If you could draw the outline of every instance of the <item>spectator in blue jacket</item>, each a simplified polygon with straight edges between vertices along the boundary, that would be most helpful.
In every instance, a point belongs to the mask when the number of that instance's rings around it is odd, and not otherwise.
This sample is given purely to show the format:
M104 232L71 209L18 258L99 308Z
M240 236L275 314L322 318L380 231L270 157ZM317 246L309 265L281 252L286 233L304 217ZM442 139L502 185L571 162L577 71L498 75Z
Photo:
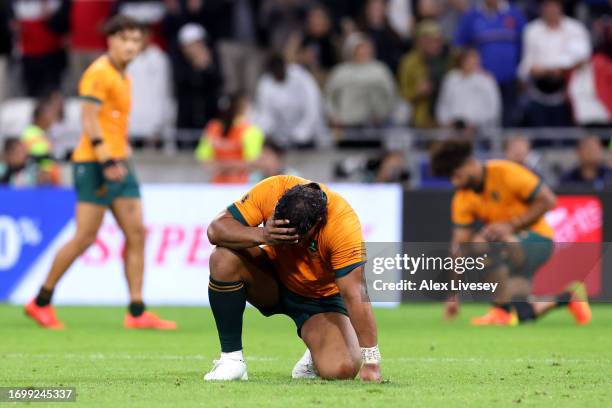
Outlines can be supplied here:
M481 3L471 9L462 16L454 39L455 45L462 47L472 47L477 49L481 56L483 67L493 74L500 88L503 106L503 118L502 122L504 126L512 126L516 120L517 90L517 70L521 56L521 39L526 20L520 11L503 0L483 0Z

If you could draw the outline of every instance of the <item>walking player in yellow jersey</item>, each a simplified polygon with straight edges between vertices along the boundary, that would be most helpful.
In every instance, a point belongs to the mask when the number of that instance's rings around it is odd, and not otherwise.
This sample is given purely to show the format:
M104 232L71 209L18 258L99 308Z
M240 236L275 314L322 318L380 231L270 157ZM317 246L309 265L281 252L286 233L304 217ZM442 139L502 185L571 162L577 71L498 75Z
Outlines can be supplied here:
M221 357L210 372L205 375L205 380L247 380L247 371L242 352L242 316L247 300L265 315L284 314L292 318L301 337L308 349L295 366L292 373L293 378L353 379L359 372L362 380L380 380L380 373L376 323L363 284L363 271L366 260L360 222L354 211L342 197L325 186L298 177L282 175L268 178L256 185L238 201L232 204L211 223L208 230L209 239L216 247L210 258L209 300L218 330L221 346Z
M126 16L114 16L105 27L108 44L108 52L93 62L83 74L79 87L79 96L82 101L82 133L80 141L72 156L74 182L77 195L76 216L76 231L74 237L60 249L54 260L50 271L36 298L25 306L26 313L45 328L60 329L65 326L57 318L51 303L54 287L71 265L95 240L107 209L111 210L125 237L124 264L130 299L129 310L124 319L124 327L131 328L176 329L175 322L162 320L153 313L146 311L142 298L145 234L141 201L138 182L129 163L128 124L131 101L130 81L125 72L126 66L141 50L143 33L140 24Z
M503 248L499 268L493 272L499 274L501 290L496 293L493 307L486 315L472 319L473 325L511 325L521 322L533 321L555 307L567 306L578 324L587 324L591 318L591 313L586 297L586 292L582 283L575 283L553 301L526 301L530 291L530 281L534 274L553 254L553 230L544 217L545 213L554 207L556 200L554 193L530 170L518 164L505 160L491 160L482 162L473 157L471 142L451 138L437 145L433 150L431 162L433 173L442 177L449 177L456 189L451 206L451 218L454 226L451 245L453 253L460 256L480 248ZM455 298L447 302L446 318L454 317L458 310L458 304ZM489 246L490 242L498 245Z

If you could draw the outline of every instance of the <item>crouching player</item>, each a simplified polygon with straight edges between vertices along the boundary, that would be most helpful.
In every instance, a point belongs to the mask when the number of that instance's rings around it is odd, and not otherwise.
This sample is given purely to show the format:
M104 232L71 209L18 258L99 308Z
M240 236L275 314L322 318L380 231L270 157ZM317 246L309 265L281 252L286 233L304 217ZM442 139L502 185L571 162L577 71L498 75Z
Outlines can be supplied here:
M210 259L209 299L221 343L221 356L210 372L205 375L204 380L244 380L248 378L242 350L242 336L243 314L247 300L264 315L284 314L292 318L297 327L297 333L307 346L306 352L293 369L292 378L352 379L359 373L363 380L380 380L380 355L377 344L377 330L373 312L363 285L363 271L366 260L360 222L354 211L341 196L322 185L297 177L280 175L265 179L214 219L208 229L209 241L216 246Z
M525 301L531 290L531 278L549 259L553 251L553 229L544 218L544 214L555 206L556 197L553 192L530 170L518 164L504 160L491 160L482 162L473 157L471 142L450 138L436 146L433 151L431 161L433 173L439 176L450 178L456 190L452 202L451 215L454 226L452 240L453 253L462 256L466 250L472 252L479 247L490 248L503 248L503 257L490 272L500 283L500 290L496 292L493 306L487 314L472 319L472 325L511 325L521 322L533 321L554 308L567 306L578 324L587 324L591 318L591 312L586 297L586 291L582 283L574 283L553 300ZM447 302L446 317L454 317L458 309L458 302L454 299Z

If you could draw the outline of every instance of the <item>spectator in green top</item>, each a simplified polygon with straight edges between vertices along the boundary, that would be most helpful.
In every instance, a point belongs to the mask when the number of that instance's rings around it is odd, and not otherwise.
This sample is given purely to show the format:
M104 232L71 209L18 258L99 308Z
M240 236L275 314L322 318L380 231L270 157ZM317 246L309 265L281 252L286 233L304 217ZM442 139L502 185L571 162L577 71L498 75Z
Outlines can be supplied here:
M430 128L438 126L435 119L435 107L442 80L447 72L453 67L456 57L444 40L441 30L438 24L432 21L424 21L417 26L416 34L417 38L415 49L405 55L402 59L397 73L401 96L412 106L412 124L419 128Z
M0 161L0 185L23 186L35 186L37 183L37 177L36 166L29 160L27 150L24 144L18 138L7 138L4 142L2 157Z
M61 119L63 107L63 97L59 92L50 94L50 95L39 100L34 110L32 123L23 132L21 136L21 140L24 144L28 154L33 160L38 167L40 174L39 184L52 184L57 185L61 183L60 168L53 155L53 146L51 140L48 135L49 129Z

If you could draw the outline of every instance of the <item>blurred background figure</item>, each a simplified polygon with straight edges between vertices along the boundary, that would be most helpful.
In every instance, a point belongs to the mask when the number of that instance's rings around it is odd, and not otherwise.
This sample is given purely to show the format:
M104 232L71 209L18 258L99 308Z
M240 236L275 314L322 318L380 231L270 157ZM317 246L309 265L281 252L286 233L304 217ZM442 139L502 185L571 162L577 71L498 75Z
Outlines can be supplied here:
M279 52L285 48L289 39L304 25L309 7L313 1L307 0L263 0L258 15L258 19L262 27L266 27L266 43L268 48L273 52Z
M190 23L183 26L178 33L178 41L181 51L180 56L173 61L173 66L175 89L177 104L177 115L176 126L180 129L201 129L216 114L217 104L222 85L221 78L216 65L213 54L206 41L206 32L202 26L194 23ZM183 143L189 144L189 140L183 140Z
M32 117L32 122L23 132L21 136L21 140L26 148L28 155L34 162L38 168L38 179L37 184L50 184L57 185L61 184L61 169L54 156L54 150L52 141L49 135L49 132L53 126L61 121L63 113L63 106L64 100L62 94L58 92L54 92L48 96L40 99L35 107Z
M252 172L249 178L249 182L256 183L266 178L282 174L286 175L301 176L297 170L287 166L286 161L286 150L275 142L269 139L264 142L261 153L257 159L252 164Z
M366 169L368 170L369 176L364 181L368 182L383 183L400 183L405 184L409 182L410 178L410 174L404 153L395 151L385 151L380 156L370 159L367 164Z
M164 20L166 13L166 0L114 0L112 15L118 14L130 17L149 29L150 33L150 40L164 50L167 45L167 38L165 34Z
M568 94L572 107L574 119L577 125L586 126L609 126L612 122L612 20L608 17L603 17L595 23L593 28L595 39L595 49L591 58L572 72L567 86Z
M360 25L360 30L371 39L376 53L376 58L385 64L392 72L396 72L401 56L407 48L401 38L390 25L388 17L389 2L386 0L367 0L362 15Z
M333 30L332 22L330 18L329 12L322 4L317 4L309 9L307 13L305 29L303 35L294 36L293 40L288 46L287 53L296 61L308 69L315 78L320 86L326 82L329 72L339 61L337 39Z
M404 153L400 151L384 150L373 155L367 156L349 156L335 163L334 169L335 177L341 180L348 180L352 182L377 183L399 183L408 186L410 181L411 176L407 161Z
M507 138L504 143L504 155L506 159L522 165L528 167L530 167L528 163L531 152L531 142L526 136L518 134L520 135L512 135Z
M530 139L526 136L522 134L510 134L504 141L504 158L519 164L523 165L548 182L554 179L553 174L549 174L542 165L542 156L532 149L532 144ZM551 171L556 169L550 169Z
M528 100L523 119L524 125L533 127L542 126L570 126L572 122L570 107L566 97L566 76L568 71L589 58L591 51L589 33L579 21L564 15L561 0L544 0L541 4L541 17L527 24L525 31L523 56L519 69L519 73L522 79L528 82L529 86L527 96Z
M129 133L130 131L131 142L139 145L148 145L159 147L163 140L167 140L174 117L175 109L172 88L172 76L170 62L166 54L152 40L150 30L146 29L143 32L143 49L127 68L127 72L130 76L132 89L132 106Z
M287 64L281 54L275 54L269 59L266 71L259 81L256 93L255 104L256 122L263 130L267 137L274 139L278 144L288 147L314 147L317 141L322 142L327 134L324 124L322 96L316 82L310 73L302 67L296 64Z
M435 109L440 87L445 74L454 66L454 54L445 43L439 26L434 21L423 21L416 27L416 47L402 58L398 72L399 87L401 96L412 106L412 125L419 128L430 128L436 126Z
M455 45L462 47L473 47L478 50L482 60L483 67L494 75L501 91L503 108L503 126L514 126L518 120L516 107L518 95L517 71L521 56L521 47L523 29L526 21L522 13L512 5L502 0L483 0L482 4L474 6L462 16L454 40Z
M3 145L2 159L0 162L0 185L23 186L35 186L37 183L37 174L35 168L29 160L26 146L18 138L5 138Z
M0 104L8 96L9 84L8 71L11 52L13 47L12 40L12 34L10 24L12 18L10 6L9 2L4 1L0 3Z
M601 140L596 136L587 136L579 141L576 150L576 155L578 164L564 175L560 181L563 186L589 187L597 190L608 189L612 187L612 173L606 155L607 153L603 147Z
M436 116L439 125L448 126L457 120L461 120L473 127L499 126L501 117L501 96L494 78L488 73L482 70L480 58L477 49L469 48L462 52L459 61L459 68L452 70L445 76L437 103L436 110Z
M247 183L249 176L249 171L253 161L259 157L264 140L264 135L260 129L249 122L246 117L248 102L246 95L240 93L222 97L219 102L219 116L208 123L203 133L195 152L195 158L212 171L211 183Z
M262 25L259 13L262 6L263 0L210 0L203 1L206 25L215 44L215 50L219 57L220 67L222 74L223 92L227 94L244 91L252 98L264 60L264 50L267 40L267 27Z
M69 67L70 70L68 90L72 93L76 93L78 88L78 81L85 69L98 57L105 52L107 46L103 28L104 24L111 15L115 4L115 0L72 0L70 10L70 34Z
M455 35L460 18L467 10L470 5L474 1L468 0L417 0L416 17L417 22L428 20L436 21L441 28L444 38L451 38Z
M50 92L61 88L63 77L67 64L66 39L69 29L69 12L70 2L66 0L12 0L12 9L19 34L17 38L21 56L22 74L27 96L34 97L40 97Z
M382 125L387 122L397 102L396 87L392 73L384 64L376 60L373 45L370 39L361 33L354 33L347 38L343 47L345 61L335 67L330 76L325 89L325 96L328 115L331 122L334 126L355 126Z
M407 47L409 47L414 23L414 16L413 10L414 6L412 0L389 0L386 10L386 16L389 25L392 29L401 39Z

